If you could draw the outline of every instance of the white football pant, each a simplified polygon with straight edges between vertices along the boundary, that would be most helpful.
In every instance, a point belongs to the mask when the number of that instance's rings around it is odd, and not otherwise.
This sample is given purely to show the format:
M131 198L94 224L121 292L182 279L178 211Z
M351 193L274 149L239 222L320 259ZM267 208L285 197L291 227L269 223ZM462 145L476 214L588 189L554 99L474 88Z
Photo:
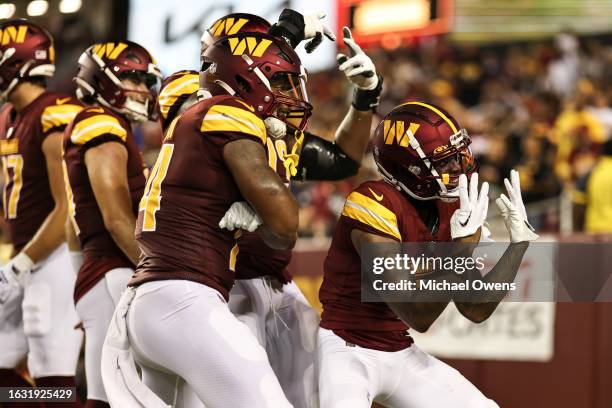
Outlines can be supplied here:
M282 285L274 283L267 277L247 280L238 280L230 293L229 307L239 320L247 325L266 349L270 363L288 400L297 408L318 408L317 383L314 370L316 338L319 321L318 315L308 302L296 284L292 282Z
M207 408L287 408L292 406L287 400L269 363L266 353L250 330L231 313L223 297L215 290L205 285L185 280L166 280L146 283L139 286L127 313L127 325L130 344L136 360L142 368L143 382L168 404L174 403L175 387L171 386L175 376L181 377L194 391Z
M317 365L319 380L320 408L370 408L373 402L392 408L499 408L495 402L487 398L472 384L455 369L421 350L414 344L406 349L395 352L380 351L347 344L347 342L329 330L320 328L318 337L317 354Z
M35 265L22 294L13 296L0 308L0 368L14 369L26 355L30 375L34 378L54 376L74 376L83 336L82 330L74 328L79 322L75 309L73 295L76 278L71 262L66 244L62 244L45 259Z
M76 306L77 312L81 320L85 333L85 368L87 384L87 399L91 399L108 402L101 376L101 356L103 343L114 311L120 297L133 273L131 268L117 268L107 272L104 277L84 295L79 300Z

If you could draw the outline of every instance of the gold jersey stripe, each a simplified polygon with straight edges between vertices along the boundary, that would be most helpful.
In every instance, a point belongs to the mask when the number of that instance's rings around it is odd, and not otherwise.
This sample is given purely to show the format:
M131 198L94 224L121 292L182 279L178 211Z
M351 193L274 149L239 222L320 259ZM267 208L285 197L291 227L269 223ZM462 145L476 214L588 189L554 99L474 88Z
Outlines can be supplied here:
M19 152L19 139L9 139L7 140L0 140L0 155L4 155L15 154Z
M342 214L343 215L356 220L364 224L376 229L401 241L402 239L397 222L397 218L395 214L377 201L358 192L352 192L348 197L343 209Z
M96 137L107 134L111 134L119 137L123 141L125 142L127 137L127 130L123 128L117 119L109 115L102 114L90 117L79 122L75 125L72 131L71 138L72 143L79 145L83 145Z
M419 102L407 102L401 105L417 105L425 107L433 111L441 117L450 127L454 133L458 133L458 130L453 122L441 111L435 107L431 105L425 103Z
M236 132L251 135L257 137L265 144L266 142L266 131L264 123L261 119L254 114L244 109L236 107L223 105L214 105L209 109L204 118L200 130L203 132Z
M81 111L82 106L71 104L64 105L54 105L46 107L43 111L41 117L41 123L43 128L43 132L46 132L50 129L68 124L73 120L77 113Z
M190 95L198 91L199 85L199 76L196 74L188 74L176 79L168 84L159 94L159 104L161 113L164 118L167 118L168 113L171 108L179 97L183 95Z

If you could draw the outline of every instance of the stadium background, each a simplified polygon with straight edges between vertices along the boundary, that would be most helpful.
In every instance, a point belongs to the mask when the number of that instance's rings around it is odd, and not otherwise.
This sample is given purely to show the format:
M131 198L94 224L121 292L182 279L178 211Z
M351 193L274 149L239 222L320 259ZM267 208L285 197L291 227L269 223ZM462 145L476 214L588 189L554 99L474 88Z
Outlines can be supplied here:
M244 0L211 1L189 0L39 0L0 3L0 18L15 16L33 18L51 31L57 43L57 73L51 88L70 91L78 55L94 41L132 39L151 49L165 75L179 69L198 68L199 35L215 18L233 11L252 12L274 20L285 6L307 13L324 9L329 24L338 32L343 24L351 25L358 41L365 45L385 79L385 90L379 112L384 113L403 100L424 100L447 108L472 135L482 177L500 191L502 181L512 167L520 170L531 222L552 242L612 242L607 236L583 233L579 217L583 202L575 188L599 161L601 145L612 136L612 2L604 0L379 0L293 1L259 0L256 5ZM610 408L612 401L612 306L608 303L579 303L533 304L520 302L504 304L492 319L481 325L472 325L447 312L426 336L418 336L417 342L452 364L502 407ZM356 178L338 183L295 183L293 187L300 203L300 239L291 266L301 287L315 306L329 236L347 193L362 180L378 177L369 157ZM311 132L331 138L348 105L347 84L334 65L336 45L328 43L304 61L309 71L308 91L315 110L310 125ZM150 123L139 127L136 133L149 166L154 162L162 139L158 126ZM504 231L491 205L493 235ZM603 269L610 266L612 250L598 254ZM591 271L580 269L580 259L572 259L576 274L588 275ZM601 219L602 228L612 233L612 222Z

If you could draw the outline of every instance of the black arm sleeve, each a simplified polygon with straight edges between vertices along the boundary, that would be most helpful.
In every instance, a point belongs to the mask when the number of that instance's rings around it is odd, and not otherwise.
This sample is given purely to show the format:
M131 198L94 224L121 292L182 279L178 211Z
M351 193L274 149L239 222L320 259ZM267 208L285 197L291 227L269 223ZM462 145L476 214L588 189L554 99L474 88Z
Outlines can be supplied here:
M328 141L310 133L304 131L304 138L296 175L294 179L302 181L333 181L345 179L355 175L359 168L360 164L351 158L347 156L337 144Z

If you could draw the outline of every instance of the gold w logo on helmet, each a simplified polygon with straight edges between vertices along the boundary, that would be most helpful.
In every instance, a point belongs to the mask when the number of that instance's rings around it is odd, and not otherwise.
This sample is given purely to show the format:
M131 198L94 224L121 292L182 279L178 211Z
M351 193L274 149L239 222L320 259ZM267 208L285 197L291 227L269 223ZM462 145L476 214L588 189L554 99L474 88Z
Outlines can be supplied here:
M241 18L237 20L234 18L231 17L223 19L217 20L209 30L214 37L218 37L222 35L232 35L238 33L239 31L249 20L244 18Z
M121 43L116 44L112 42L107 43L99 44L94 45L93 52L99 56L97 57L103 58L105 57L111 60L115 59L120 55L122 51L126 49L128 45L125 43Z
M229 45L233 55L237 55L248 54L255 57L261 57L273 41L267 39L263 39L259 40L255 37L248 37L240 38L234 37L229 39Z
M383 124L384 128L384 136L385 144L393 144L394 142L398 143L401 147L408 147L409 143L410 137L414 135L420 126L420 124L410 123L406 132L405 129L405 121L398 121L384 120Z
M22 25L20 26L9 26L0 31L1 45L6 45L10 43L8 42L24 43L27 31L27 26Z

